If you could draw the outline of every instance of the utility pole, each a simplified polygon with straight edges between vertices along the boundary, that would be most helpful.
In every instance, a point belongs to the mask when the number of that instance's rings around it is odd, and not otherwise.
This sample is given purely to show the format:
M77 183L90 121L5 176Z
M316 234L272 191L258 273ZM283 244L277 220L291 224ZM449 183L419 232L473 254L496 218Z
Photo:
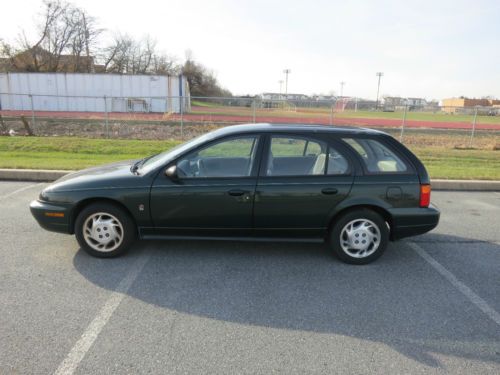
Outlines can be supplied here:
M379 105L379 95L380 85L381 77L385 74L382 72L378 72L377 71L376 76L378 76L377 96L376 101L376 109L378 109Z
M282 80L280 80L278 81L279 85L279 99L283 98L282 97L282 85L284 81Z
M288 90L288 76L291 72L291 69L287 69L289 68L283 70L283 71L285 74L285 97L287 100Z
M343 89L346 82L342 81L340 83L340 97L343 98Z

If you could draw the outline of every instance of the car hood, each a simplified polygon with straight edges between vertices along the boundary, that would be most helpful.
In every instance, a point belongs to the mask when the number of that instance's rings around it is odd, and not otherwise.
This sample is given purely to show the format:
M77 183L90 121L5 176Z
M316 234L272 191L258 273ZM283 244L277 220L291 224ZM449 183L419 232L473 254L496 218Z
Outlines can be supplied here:
M128 160L90 168L68 174L62 177L49 186L45 191L49 192L53 192L102 188L128 187L130 184L134 185L142 179L137 175L131 172L131 167L137 160Z

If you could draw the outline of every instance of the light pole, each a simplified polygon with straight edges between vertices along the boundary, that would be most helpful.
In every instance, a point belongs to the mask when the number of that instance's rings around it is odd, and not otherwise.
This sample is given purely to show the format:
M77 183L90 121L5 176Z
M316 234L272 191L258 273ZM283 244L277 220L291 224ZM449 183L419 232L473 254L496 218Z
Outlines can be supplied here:
M343 95L343 91L344 85L347 83L343 81L341 81L340 84L340 96L342 99Z
M376 76L378 76L377 96L376 101L376 109L378 109L379 105L379 93L381 77L385 74L382 72L378 72L377 71Z
M288 76L291 72L291 69L284 69L283 71L285 74L285 96L287 100L288 88Z

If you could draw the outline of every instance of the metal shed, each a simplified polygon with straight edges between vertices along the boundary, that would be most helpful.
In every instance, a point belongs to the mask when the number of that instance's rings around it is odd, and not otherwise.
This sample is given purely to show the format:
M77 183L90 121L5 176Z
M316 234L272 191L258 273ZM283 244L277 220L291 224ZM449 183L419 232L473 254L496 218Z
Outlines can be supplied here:
M94 112L154 112L159 113L170 112L177 113L189 110L189 86L184 76L134 75L65 73L1 73L0 78L0 110L9 110L61 111Z

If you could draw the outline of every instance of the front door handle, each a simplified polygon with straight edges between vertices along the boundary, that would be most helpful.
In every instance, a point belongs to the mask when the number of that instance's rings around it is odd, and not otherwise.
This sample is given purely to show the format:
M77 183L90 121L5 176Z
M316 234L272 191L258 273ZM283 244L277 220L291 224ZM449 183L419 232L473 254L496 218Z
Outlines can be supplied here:
M241 196L249 192L244 190L238 189L234 189L229 191L228 190L228 194L232 196Z
M328 195L332 195L337 193L338 191L338 189L334 188L323 188L321 192L324 194Z

